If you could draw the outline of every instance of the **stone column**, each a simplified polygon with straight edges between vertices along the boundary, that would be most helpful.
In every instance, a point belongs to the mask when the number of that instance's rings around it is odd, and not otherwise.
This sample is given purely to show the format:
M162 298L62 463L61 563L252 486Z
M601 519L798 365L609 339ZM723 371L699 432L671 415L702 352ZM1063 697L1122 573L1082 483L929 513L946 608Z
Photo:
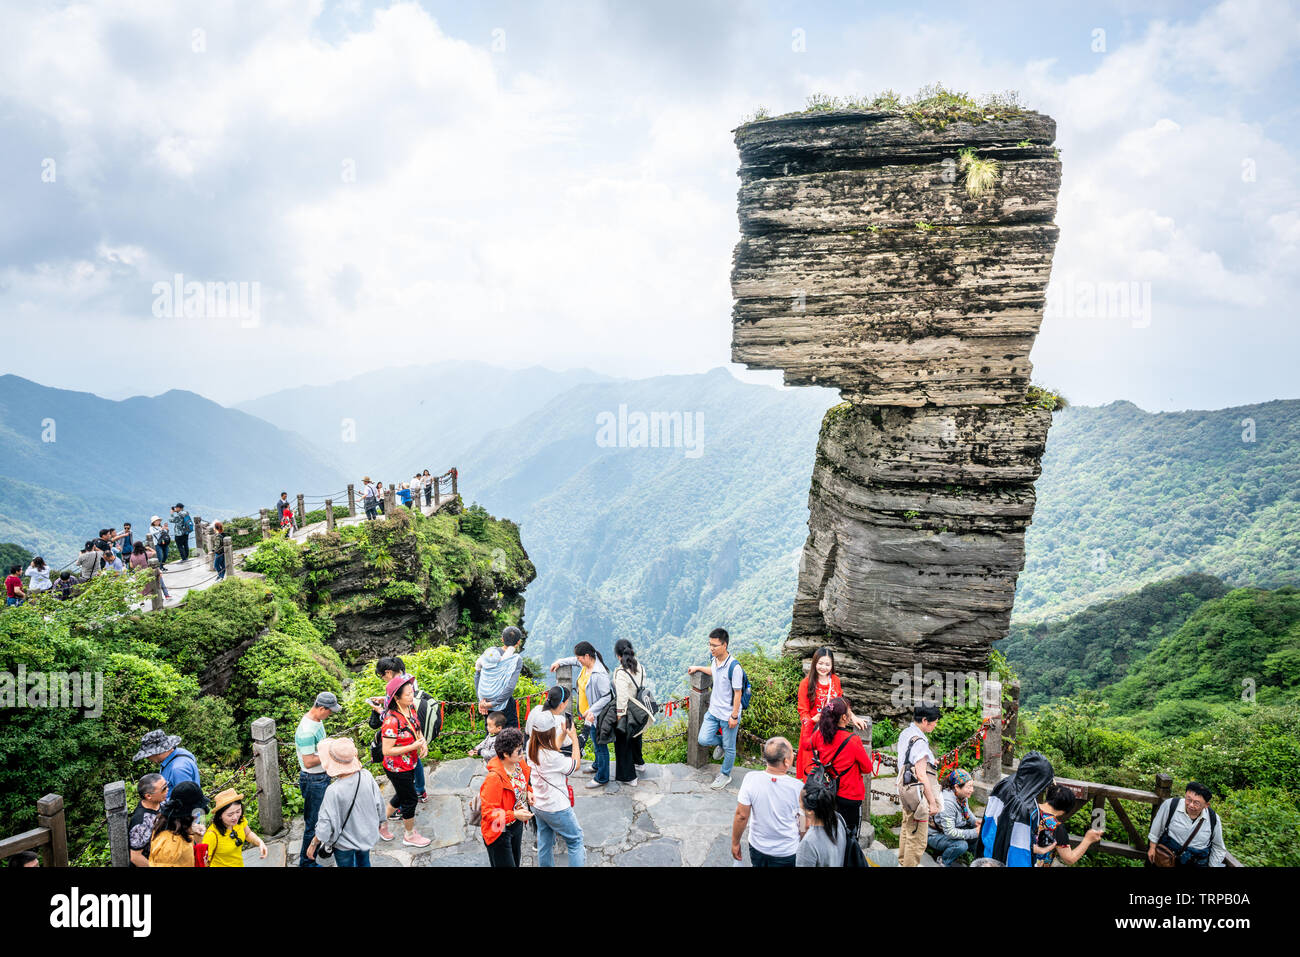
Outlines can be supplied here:
M260 518L262 537L264 539L270 537L270 529L268 515L268 511L265 507L260 510Z
M202 551L202 533L203 521L201 516L192 516L194 527L194 531L192 545L194 550L198 551Z
M296 497L297 499L297 524L300 530L305 526L305 517L304 494L299 492Z
M458 495L458 471L454 466L451 470L452 496Z
M1012 710L1009 715L1003 737L1003 751L1002 764L1004 769L1010 770L1014 764L1018 723L1020 692L1021 688L1019 680L1015 679L1008 686L1008 693L1010 697Z
M433 481L433 505L435 513L440 507L440 477L435 477Z
M223 549L226 565L226 577L233 577L234 573L234 560L232 538L229 536L223 536L220 547Z
M48 793L37 801L37 820L38 826L49 830L48 856L45 862L46 866L68 867L68 857L64 805L62 796Z
M130 853L128 839L128 821L129 815L126 804L126 790L124 781L114 781L104 786L103 792L110 851L110 867L128 867L130 863Z
M251 722L260 829L263 836L277 835L283 828L282 799L275 724L271 718L262 717Z
M874 839L874 828L870 820L871 816L872 786L873 775L868 771L863 774L865 789L865 795L863 812L859 825L859 839L863 846L869 846ZM872 719L865 715L866 727L856 732L863 743L866 752L870 757L873 747L873 728Z
M155 587L152 595L150 596L151 610L157 611L163 608L164 601L161 589L161 570L158 568L154 568Z
M204 550L206 557L206 565L209 570L214 570L216 553L221 546L213 526L209 525L204 531Z
M332 532L335 528L335 521L333 499L325 499L325 506L326 520L327 531Z
M1002 686L1000 681L985 680L982 690L982 717L990 720L982 747L982 775L985 783L991 786L1001 780L1002 750L1001 715Z
M688 732L688 746L687 763L693 767L699 769L707 767L711 761L712 747L701 747L697 742L704 716L707 711L712 687L712 675L707 672L695 672L690 677Z
M577 705L574 666L570 665L562 665L555 671L555 683L569 692L569 713L576 716L578 712Z
M355 517L357 513L355 487L353 483L349 483L347 487L348 497L348 508L350 517Z
M386 485L384 497L384 503L385 517L392 517L396 508L396 494L393 484Z

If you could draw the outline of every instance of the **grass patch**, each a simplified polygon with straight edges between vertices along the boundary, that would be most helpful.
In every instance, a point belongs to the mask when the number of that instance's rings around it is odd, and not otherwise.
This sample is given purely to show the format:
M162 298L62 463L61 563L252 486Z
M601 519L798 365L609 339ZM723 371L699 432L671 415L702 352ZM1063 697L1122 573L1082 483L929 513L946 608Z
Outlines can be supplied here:
M958 168L965 172L965 184L968 197L978 198L993 187L996 180L999 165L996 160L978 157L973 149L967 148L958 152Z
M743 119L741 125L768 120L817 113L850 112L881 112L903 114L919 126L941 130L951 123L961 121L975 123L1007 119L1026 112L1017 92L1011 90L974 97L964 92L947 89L940 82L926 86L910 97L904 98L891 89L874 96L839 96L817 93L808 96L804 108L774 117L763 107Z

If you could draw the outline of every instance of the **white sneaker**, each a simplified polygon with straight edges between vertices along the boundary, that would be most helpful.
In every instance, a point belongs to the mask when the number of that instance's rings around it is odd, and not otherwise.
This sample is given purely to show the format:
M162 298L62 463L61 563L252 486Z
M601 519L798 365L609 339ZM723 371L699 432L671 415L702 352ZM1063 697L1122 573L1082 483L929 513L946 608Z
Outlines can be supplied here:
M724 753L722 746L718 745L713 749L712 756L714 760L722 760Z
M637 764L634 766L636 771L641 772L645 771L646 765L644 764Z
M588 781L584 786L587 789L593 789L605 786L609 782L601 782L594 780Z
M638 780L635 778L631 780L624 782L619 782L626 785L634 787L638 786Z
M726 788L731 782L730 776L719 773L710 784L711 789L716 790Z

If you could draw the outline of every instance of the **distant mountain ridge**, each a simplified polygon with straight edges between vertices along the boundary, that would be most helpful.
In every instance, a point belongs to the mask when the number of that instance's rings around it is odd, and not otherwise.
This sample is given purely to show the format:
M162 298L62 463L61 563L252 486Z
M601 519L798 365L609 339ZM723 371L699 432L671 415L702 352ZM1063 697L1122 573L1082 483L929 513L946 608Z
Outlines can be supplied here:
M4 537L41 552L58 562L102 527L129 521L140 531L154 513L165 517L170 506L181 500L192 514L215 518L248 513L273 502L279 491L334 491L348 481L338 468L302 438L246 413L226 408L188 391L174 390L159 396L112 401L87 393L48 388L13 375L0 376L0 449L4 472L0 479L0 523Z

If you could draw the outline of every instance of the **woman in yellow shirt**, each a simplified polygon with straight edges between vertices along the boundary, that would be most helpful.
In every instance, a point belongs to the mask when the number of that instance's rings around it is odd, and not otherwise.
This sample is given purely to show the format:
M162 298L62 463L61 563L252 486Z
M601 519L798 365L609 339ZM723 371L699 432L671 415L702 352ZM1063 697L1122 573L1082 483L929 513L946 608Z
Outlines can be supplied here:
M265 843L252 831L244 817L243 796L232 788L220 792L214 800L211 822L203 836L203 841L208 847L208 867L244 867L242 851L246 845L253 844L259 848L261 858L266 858L268 852Z
M195 867L195 810L206 809L208 803L198 784L191 781L182 781L169 793L168 798L160 807L154 826L149 855L149 867Z

